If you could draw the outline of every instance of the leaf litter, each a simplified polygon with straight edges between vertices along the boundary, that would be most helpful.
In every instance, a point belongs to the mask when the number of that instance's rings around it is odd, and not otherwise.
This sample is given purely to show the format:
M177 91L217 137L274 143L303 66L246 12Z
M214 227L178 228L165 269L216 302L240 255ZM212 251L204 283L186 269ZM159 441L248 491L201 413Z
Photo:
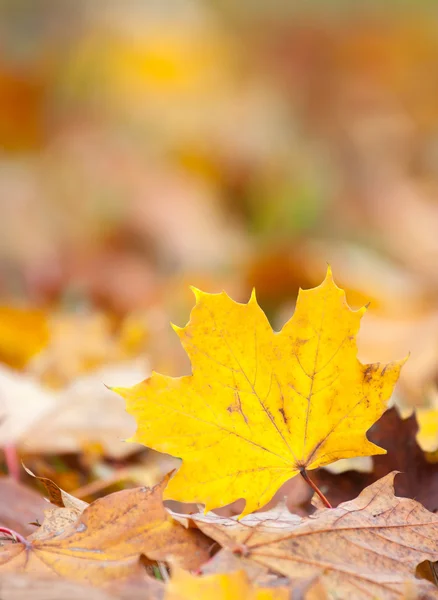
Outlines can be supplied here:
M300 292L294 317L275 334L253 296L248 304L238 304L224 294L207 294L195 290L197 302L186 328L175 328L192 363L192 375L175 379L154 373L148 380L131 388L115 388L126 398L128 410L137 419L137 431L132 440L183 459L182 466L151 489L135 488L112 493L89 504L69 495L48 478L41 478L50 502L43 524L27 539L12 535L0 543L0 576L13 591L15 577L92 586L119 600L149 591L153 598L185 599L202 597L206 590L219 600L237 597L280 599L292 596L312 600L331 598L438 598L437 589L433 582L433 564L438 558L438 518L415 500L394 496L394 475L383 472L392 465L391 453L385 456L389 427L380 424L382 435L366 434L384 412L404 361L363 365L357 359L356 336L364 309L353 311L346 304L345 293L334 284L330 269L321 287ZM259 512L285 481L300 473L321 498L326 487L321 469L311 482L307 473L341 458L374 455L382 477L336 508L321 508L309 516L291 514L284 503ZM205 504L205 512L188 514L164 508L163 495L170 500ZM208 511L242 498L247 502L241 516L223 517ZM383 416L394 430L410 426L412 419L399 424L393 408ZM151 587L151 572L165 581ZM414 460L421 460L421 449L417 447Z

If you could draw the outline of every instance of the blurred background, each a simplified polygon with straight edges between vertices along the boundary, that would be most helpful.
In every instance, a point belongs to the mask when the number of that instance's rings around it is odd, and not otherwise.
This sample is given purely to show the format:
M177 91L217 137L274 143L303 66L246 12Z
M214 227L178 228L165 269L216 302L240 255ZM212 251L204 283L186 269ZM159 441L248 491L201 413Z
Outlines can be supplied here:
M438 12L434 3L380 3L201 0L113 1L0 0L0 418L1 471L18 474L20 460L87 500L111 486L156 482L172 460L118 441L130 435L136 426L124 412L124 402L107 391L102 384L129 385L147 377L151 368L174 376L191 369L168 322L184 325L194 302L189 283L210 292L225 290L236 300L246 301L253 287L275 330L292 314L298 288L320 284L329 262L352 307L371 302L358 340L362 362L398 359L411 352L394 399L404 415L417 408L420 446L433 458L438 447L438 30Z

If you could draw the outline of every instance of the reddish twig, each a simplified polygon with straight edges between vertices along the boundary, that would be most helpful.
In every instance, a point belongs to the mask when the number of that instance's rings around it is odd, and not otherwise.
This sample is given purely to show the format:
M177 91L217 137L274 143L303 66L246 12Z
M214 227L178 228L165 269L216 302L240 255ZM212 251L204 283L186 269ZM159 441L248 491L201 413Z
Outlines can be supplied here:
M10 537L11 537L13 541L21 543L27 547L29 547L30 544L26 538L17 532L11 529L4 527L0 527L0 533L4 533Z
M300 470L300 473L303 478L306 482L314 491L319 497L323 503L327 508L332 508L332 506L328 500L322 492L317 486L309 477L305 469L304 468Z

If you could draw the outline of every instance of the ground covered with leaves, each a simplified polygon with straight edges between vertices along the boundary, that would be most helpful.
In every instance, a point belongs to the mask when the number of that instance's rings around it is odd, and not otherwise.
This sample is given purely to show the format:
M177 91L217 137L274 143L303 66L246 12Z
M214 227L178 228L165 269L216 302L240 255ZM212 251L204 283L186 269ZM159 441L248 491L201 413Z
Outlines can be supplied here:
M438 22L433 3L296 3L244 0L175 0L110 2L39 0L0 1L0 600L195 598L411 599L437 597L438 429Z
M299 293L295 313L278 334L272 330L253 293L247 305L236 303L225 294L207 294L195 289L196 303L186 328L174 327L192 363L192 375L174 378L154 373L142 383L126 388L111 388L126 399L127 409L137 420L137 432L131 440L183 460L181 466L152 488L140 487L114 492L88 504L65 492L49 479L40 477L52 506L45 509L43 523L34 522L35 531L27 537L11 528L1 527L5 537L0 554L0 572L7 595L36 580L61 596L66 583L94 586L85 593L110 598L202 598L209 594L216 598L329 598L333 597L378 598L438 597L435 581L435 563L438 559L438 518L417 500L395 496L393 470L362 489L356 498L333 507L322 490L324 478L313 481L308 472L341 459L386 454L386 450L367 439L366 432L383 415L405 359L391 363L361 364L357 358L356 337L365 308L353 312L346 303L345 292L335 285L330 267L322 285ZM305 516L292 513L283 502L261 513L282 485L296 476L314 492L315 511ZM203 512L172 510L164 505L164 500L203 505ZM240 515L225 517L211 511L244 500ZM340 494L343 486L333 476L332 485ZM386 414L401 423L395 408Z

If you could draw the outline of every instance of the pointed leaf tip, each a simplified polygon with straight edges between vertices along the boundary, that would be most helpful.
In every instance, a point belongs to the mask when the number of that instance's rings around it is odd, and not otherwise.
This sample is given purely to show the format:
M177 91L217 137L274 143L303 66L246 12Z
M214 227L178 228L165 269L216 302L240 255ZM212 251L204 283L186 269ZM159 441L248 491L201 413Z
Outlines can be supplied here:
M184 331L184 327L181 327L173 323L170 323L171 326L174 331L179 335Z
M198 303L203 295L204 295L204 292L194 286L189 286L190 290L191 290L195 297L196 303Z
M356 311L361 317L366 313L370 304L369 301L368 303L360 308Z

